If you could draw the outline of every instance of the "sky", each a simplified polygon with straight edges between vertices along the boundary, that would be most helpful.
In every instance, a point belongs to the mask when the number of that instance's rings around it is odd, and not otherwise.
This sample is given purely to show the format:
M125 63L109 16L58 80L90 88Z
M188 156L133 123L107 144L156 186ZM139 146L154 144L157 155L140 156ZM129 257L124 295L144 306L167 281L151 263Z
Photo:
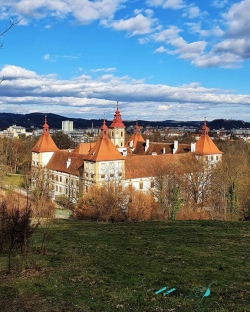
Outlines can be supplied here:
M0 112L25 114L35 112L59 114L66 117L107 119L112 120L118 102L123 121L141 119L154 121L173 120L189 121L194 120L234 119L250 121L250 0L235 1L229 0L190 1L186 0L51 0L0 0L0 34L8 28L11 21L19 22L0 37L0 77L4 77L0 85Z

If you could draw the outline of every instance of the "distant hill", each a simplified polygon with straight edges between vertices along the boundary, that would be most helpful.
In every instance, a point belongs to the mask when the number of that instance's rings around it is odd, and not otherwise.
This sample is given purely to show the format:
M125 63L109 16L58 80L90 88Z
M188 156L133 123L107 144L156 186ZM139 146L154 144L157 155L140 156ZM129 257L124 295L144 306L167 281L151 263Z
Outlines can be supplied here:
M209 126L210 130L216 129L220 129L224 128L226 130L236 129L245 128L250 128L250 122L246 122L241 120L236 120L228 119L230 120L224 119L217 119L208 123L208 128Z
M31 130L37 128L41 129L44 123L44 118L46 114L42 113L21 114L5 113L0 113L0 130L3 130L15 124L16 125L24 127ZM101 119L92 119L70 118L55 114L49 113L47 116L49 127L55 129L62 129L62 121L68 120L73 121L74 125L74 129L87 128L92 127L101 127L103 120ZM199 128L203 125L203 121L177 121L173 120L157 121L152 121L138 120L139 125L144 127L148 126L155 127L192 127ZM210 122L206 122L210 130L223 128L226 130L244 128L250 128L250 122L246 122L238 120L217 119ZM126 127L133 126L135 125L135 121L129 121L123 120ZM111 123L111 120L106 123L108 124Z

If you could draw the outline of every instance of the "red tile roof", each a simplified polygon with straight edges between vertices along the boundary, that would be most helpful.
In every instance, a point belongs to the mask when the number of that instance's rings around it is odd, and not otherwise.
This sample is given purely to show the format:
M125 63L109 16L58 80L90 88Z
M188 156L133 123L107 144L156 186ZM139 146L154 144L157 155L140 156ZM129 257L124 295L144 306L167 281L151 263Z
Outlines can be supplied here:
M131 147L130 146L130 142L133 141L133 145L132 148L135 148L137 144L137 142L145 142L145 141L141 134L139 133L134 133L130 138L128 142L124 145L127 146Z
M166 154L164 155L130 155L126 157L125 162L125 178L128 179L140 178L149 177L153 177L163 173L162 172L167 164L178 162L178 160L184 156L186 154Z
M142 155L151 155L154 153L156 153L158 155L162 155L165 148L165 154L173 154L173 152L174 144L157 142L149 142L149 146L145 152L145 149L146 143L144 142L137 142L137 144L135 150L134 149L133 154ZM190 152L191 148L189 144L178 144L178 148L175 154L186 153Z
M34 152L53 152L59 150L58 148L49 134L48 133L46 134L42 134L41 136L35 145L32 149L31 151Z
M203 155L218 154L222 154L222 153L211 139L208 134L209 129L206 125L206 120L204 121L204 125L202 128L202 134L198 141L196 143L195 153L198 155Z
M79 176L79 172L78 170L82 165L84 161L83 159L83 155L81 154L76 153L67 151L63 150L65 151L60 150L55 152L54 153L47 165L46 168L52 170L67 173L72 175ZM70 164L67 169L67 162L70 158Z
M120 112L118 109L118 101L117 104L117 109L114 115L114 118L112 124L111 123L110 128L125 128L124 124L123 124Z
M96 142L95 146L90 150L88 154L85 158L86 160L95 161L103 161L116 160L120 160L125 159L113 144L107 135L101 135L100 139Z
M95 142L89 142L87 143L80 143L72 152L76 153L81 154L87 155L92 147L95 147L93 146L97 143Z
M58 148L51 137L49 133L49 125L48 127L46 116L45 118L45 122L43 126L43 132L42 134L31 151L34 152L53 152L59 150Z
M222 154L222 153L217 147L210 137L207 135L202 135L198 141L196 142L196 146L195 153L198 155L203 155L218 154Z

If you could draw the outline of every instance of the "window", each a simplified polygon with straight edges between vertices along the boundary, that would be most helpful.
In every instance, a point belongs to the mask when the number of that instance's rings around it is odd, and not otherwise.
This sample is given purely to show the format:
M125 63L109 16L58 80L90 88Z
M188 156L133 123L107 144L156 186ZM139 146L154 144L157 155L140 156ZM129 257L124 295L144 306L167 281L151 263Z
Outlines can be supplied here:
M121 137L123 137L123 132L121 132Z
M154 188L155 185L154 181L151 181L151 188Z
M62 182L62 176L60 176L60 182Z
M141 189L143 189L143 182L141 180L139 187Z
M93 179L94 178L94 174L91 174L91 178Z
M66 178L66 184L68 184L68 178Z
M59 192L62 193L62 187L59 187Z
M122 172L118 172L120 173L117 175L122 176Z
M77 179L76 184L76 186L79 186L79 181Z
M112 174L111 172L110 177L112 177L113 179L114 175L113 172Z
M56 181L58 181L58 175L56 175Z
M105 178L105 174L101 174L101 178L104 179Z
M56 191L58 191L58 186L56 184Z
M214 159L214 157L212 155L211 158L212 162Z
M123 146L123 142L121 142L121 148Z
M88 173L86 173L86 177L88 177Z
M217 160L219 160L219 156L217 154L216 159Z

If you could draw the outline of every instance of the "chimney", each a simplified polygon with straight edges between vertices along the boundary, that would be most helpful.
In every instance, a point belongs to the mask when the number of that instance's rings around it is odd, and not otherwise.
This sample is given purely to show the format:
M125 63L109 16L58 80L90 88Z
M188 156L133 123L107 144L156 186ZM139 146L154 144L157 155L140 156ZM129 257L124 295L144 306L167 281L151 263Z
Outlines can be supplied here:
M145 148L145 152L146 152L149 146L149 139L146 139Z
M129 141L129 147L132 148L133 148L133 140Z
M71 162L71 158L69 157L66 163L66 168L68 168L70 166Z
M193 154L196 150L196 143L191 143L191 152L193 152Z
M163 147L162 152L163 154L167 153L165 151L165 147Z
M176 139L174 142L173 154L177 154L176 153L178 149L178 142Z

